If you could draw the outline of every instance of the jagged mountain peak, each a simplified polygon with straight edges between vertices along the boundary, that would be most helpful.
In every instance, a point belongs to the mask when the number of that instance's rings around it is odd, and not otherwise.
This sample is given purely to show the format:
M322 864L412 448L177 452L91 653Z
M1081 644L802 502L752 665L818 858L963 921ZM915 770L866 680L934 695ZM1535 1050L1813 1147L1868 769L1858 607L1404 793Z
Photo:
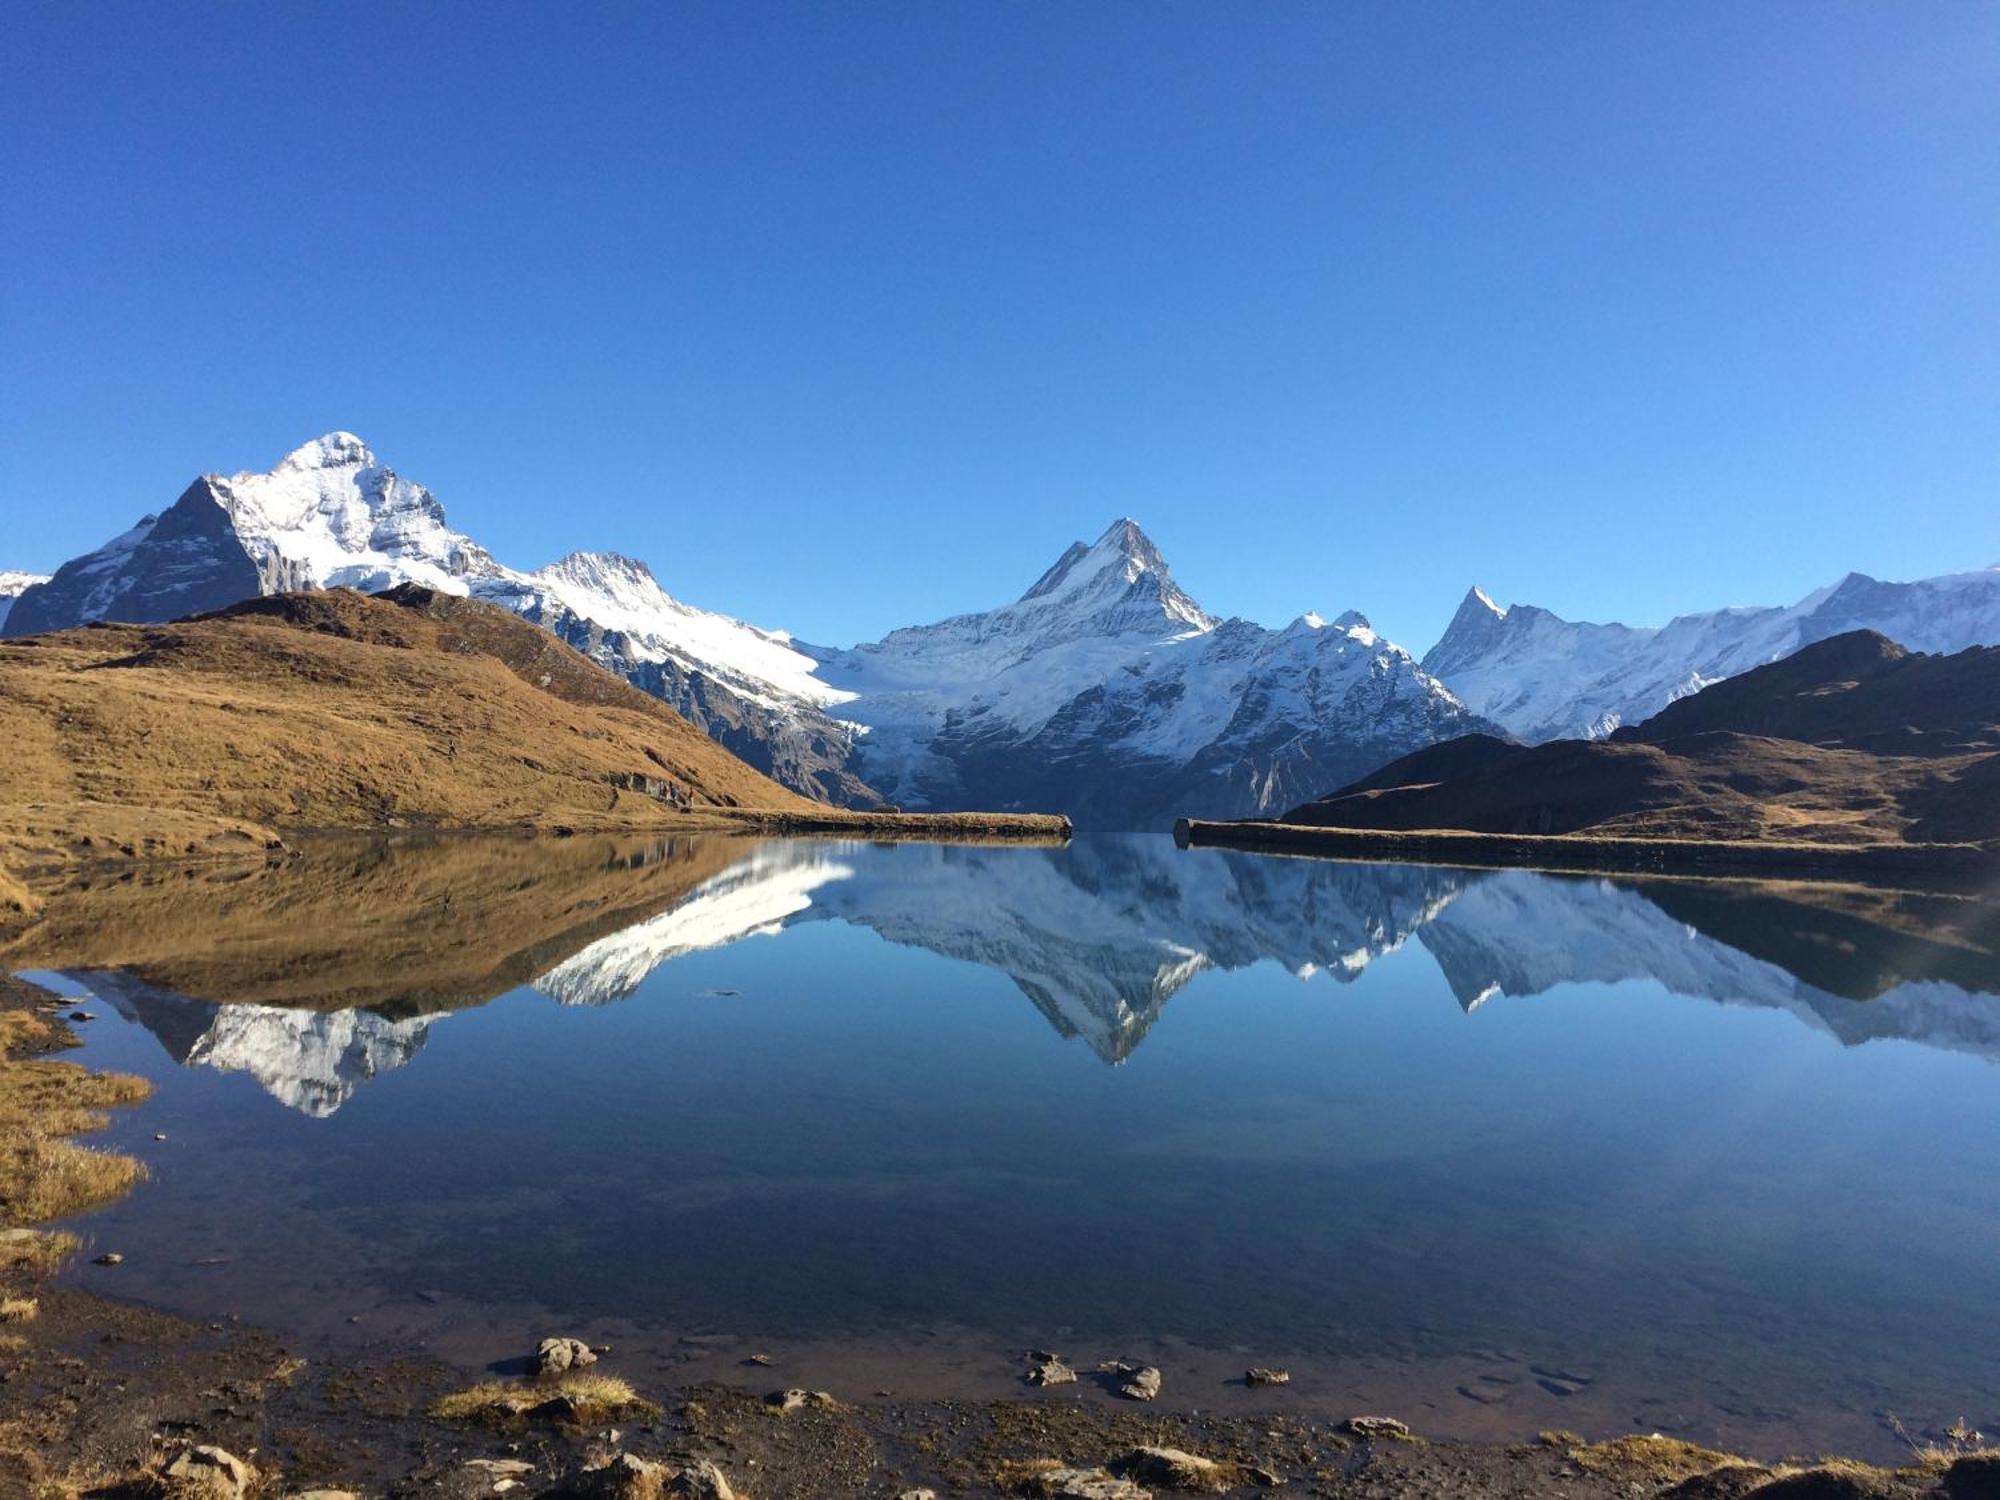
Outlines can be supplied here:
M538 576L566 578L577 581L596 583L617 580L642 580L657 587L657 580L649 565L642 560L612 550L575 550L538 570Z
M1110 604L1130 601L1157 605L1169 628L1207 631L1218 623L1175 583L1165 558L1135 520L1120 516L1092 543L1074 542L1021 597L1015 606L1056 605L1086 611L1098 611Z
M351 432L336 430L323 435L285 455L273 472L376 466L375 455L363 440Z

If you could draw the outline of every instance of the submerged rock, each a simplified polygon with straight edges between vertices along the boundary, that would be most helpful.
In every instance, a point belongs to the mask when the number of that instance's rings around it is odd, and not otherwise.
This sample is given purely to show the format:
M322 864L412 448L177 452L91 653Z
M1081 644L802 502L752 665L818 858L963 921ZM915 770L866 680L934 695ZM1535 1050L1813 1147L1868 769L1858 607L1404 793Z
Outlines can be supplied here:
M1058 1357L1050 1355L1042 1359L1030 1369L1025 1377L1030 1384L1044 1387L1076 1383L1078 1377L1075 1371Z
M541 1341L535 1358L537 1373L544 1375L558 1374L595 1363L598 1356L584 1341L571 1337L549 1337Z
M1287 1370L1271 1367L1250 1367L1245 1374L1246 1384L1252 1387L1274 1386L1288 1384L1292 1378Z

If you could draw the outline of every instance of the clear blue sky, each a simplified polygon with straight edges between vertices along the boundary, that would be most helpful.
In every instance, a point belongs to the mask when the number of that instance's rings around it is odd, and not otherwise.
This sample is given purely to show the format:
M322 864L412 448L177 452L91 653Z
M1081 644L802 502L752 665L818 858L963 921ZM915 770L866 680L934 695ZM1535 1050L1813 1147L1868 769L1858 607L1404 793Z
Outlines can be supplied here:
M0 113L0 565L52 566L172 499L198 471L260 467L324 429L354 429L506 560L529 566L581 545L642 555L681 597L836 644L1014 596L1064 547L1126 512L1140 519L1207 607L1273 622L1356 607L1414 649L1429 645L1468 584L1579 616L1647 621L1726 602L1785 601L1851 568L1903 577L2000 563L2000 6L1984 3L1110 3L553 5L13 4Z

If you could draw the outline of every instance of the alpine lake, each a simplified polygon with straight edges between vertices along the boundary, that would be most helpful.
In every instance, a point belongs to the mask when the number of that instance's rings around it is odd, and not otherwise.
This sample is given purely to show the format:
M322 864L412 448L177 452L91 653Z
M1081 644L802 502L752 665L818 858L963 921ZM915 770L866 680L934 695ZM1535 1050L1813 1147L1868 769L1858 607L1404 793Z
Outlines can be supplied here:
M94 1140L144 1159L150 1177L119 1203L70 1224L87 1242L69 1280L191 1318L239 1317L328 1357L417 1353L479 1375L558 1333L609 1346L634 1384L803 1385L849 1396L1023 1396L1026 1350L1059 1352L1084 1378L1046 1399L1118 1401L1092 1374L1100 1360L1141 1359L1164 1372L1163 1406L1393 1415L1440 1437L1656 1431L1753 1453L1825 1450L1893 1460L1907 1432L2000 1423L2000 910L1981 894L1461 870L1176 849L1165 836L1082 836L1062 848L699 839L333 843L262 870L210 866L73 880L5 966L76 1000L84 1064L145 1074L156 1093ZM1285 1387L1247 1388L1250 1365L1289 1369Z

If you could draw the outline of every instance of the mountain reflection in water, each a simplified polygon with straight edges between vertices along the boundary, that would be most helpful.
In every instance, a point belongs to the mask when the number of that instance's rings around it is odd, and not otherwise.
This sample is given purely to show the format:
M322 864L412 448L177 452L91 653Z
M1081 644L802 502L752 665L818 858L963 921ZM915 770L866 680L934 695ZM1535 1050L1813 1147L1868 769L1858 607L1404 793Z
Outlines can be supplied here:
M208 873L68 891L51 900L49 921L0 958L12 969L57 969L148 1030L182 1064L249 1073L278 1101L312 1116L331 1115L365 1082L415 1059L439 1018L525 985L566 1006L622 1001L671 960L813 922L837 922L1006 974L1063 1038L1080 1039L1108 1064L1130 1059L1175 995L1208 974L1273 961L1308 984L1345 984L1415 939L1465 1013L1574 982L1652 981L1681 996L1782 1009L1848 1044L1892 1037L1991 1057L2000 1052L2000 918L1984 900L1843 888L1592 878L1275 858L1221 850L1178 851L1166 838L1096 836L1053 848L689 840L466 843L344 850L228 882Z

